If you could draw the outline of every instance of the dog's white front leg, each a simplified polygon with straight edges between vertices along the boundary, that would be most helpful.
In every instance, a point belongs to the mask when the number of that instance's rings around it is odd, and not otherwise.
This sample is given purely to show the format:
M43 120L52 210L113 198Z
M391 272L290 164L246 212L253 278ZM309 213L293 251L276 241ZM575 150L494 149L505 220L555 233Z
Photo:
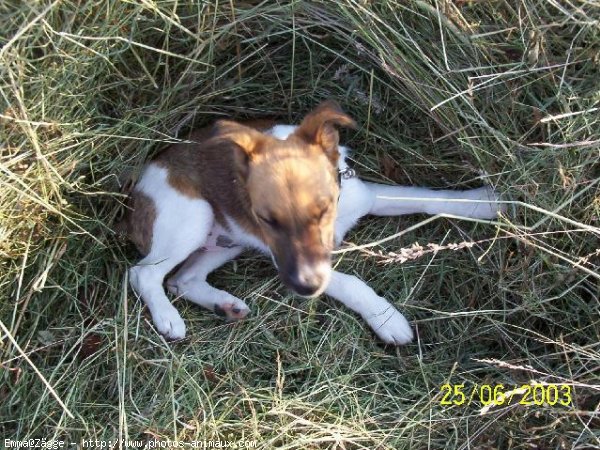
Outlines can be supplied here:
M191 255L173 277L167 281L167 287L171 293L181 296L230 320L236 320L244 318L250 311L244 301L222 290L213 287L206 280L209 273L240 254L244 248L240 246L228 248L222 248L216 247L209 250L198 250Z
M409 343L413 338L413 332L408 322L402 314L384 298L379 296L365 283L357 277L333 271L330 281L325 293L338 300L361 316L385 343L399 345Z
M503 209L498 202L499 196L489 187L458 191L450 190L437 190L415 187L393 186L364 182L373 196L373 203L369 214L381 216L395 216L416 213L439 214L448 214L470 218L491 219L497 217L498 212Z

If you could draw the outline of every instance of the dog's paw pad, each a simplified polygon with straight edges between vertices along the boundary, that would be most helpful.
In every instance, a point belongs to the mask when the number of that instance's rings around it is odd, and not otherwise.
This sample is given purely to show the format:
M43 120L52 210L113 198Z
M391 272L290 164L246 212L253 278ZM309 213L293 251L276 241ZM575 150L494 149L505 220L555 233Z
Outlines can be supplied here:
M411 326L404 316L392 307L391 306L388 310L368 320L370 326L381 340L388 344L397 345L402 345L410 343L413 339L414 335Z
M249 314L250 310L246 304L242 300L238 300L234 302L226 302L214 305L214 312L218 315L225 318L230 321L234 321L239 320L245 318Z
M183 320L175 308L171 304L169 308L165 308L155 312L152 315L154 324L159 332L168 340L174 340L183 339L186 334L186 327Z

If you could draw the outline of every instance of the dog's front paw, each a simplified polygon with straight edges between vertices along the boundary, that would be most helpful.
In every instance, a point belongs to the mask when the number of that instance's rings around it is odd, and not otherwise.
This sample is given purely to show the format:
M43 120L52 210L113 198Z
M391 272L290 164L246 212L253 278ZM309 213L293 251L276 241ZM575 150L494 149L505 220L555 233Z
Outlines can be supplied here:
M225 318L229 321L235 321L240 320L244 318L249 314L250 310L248 306L241 300L235 297L231 296L231 300L219 303L215 303L214 308L214 312L218 315Z
M169 303L150 311L151 313L154 324L159 332L168 340L174 340L183 339L186 334L186 327L184 322L175 307L174 307Z
M382 299L385 303L384 307L365 318L367 322L381 340L388 344L399 345L409 344L413 338L413 332L409 323L404 316L386 301Z

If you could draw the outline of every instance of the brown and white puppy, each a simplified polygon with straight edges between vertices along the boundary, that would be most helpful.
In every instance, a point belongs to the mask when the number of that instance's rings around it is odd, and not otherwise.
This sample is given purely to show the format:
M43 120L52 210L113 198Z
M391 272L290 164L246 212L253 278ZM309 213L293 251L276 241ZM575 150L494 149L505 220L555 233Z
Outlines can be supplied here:
M185 324L166 296L163 287L164 277L178 265L184 263L167 283L170 291L230 319L239 319L248 315L249 309L242 300L209 285L205 280L210 272L241 253L244 248L252 247L271 256L285 285L300 295L316 296L324 292L339 300L364 318L383 341L401 345L412 340L412 331L406 319L388 302L356 277L342 274L331 269L331 252L351 227L365 214L396 215L418 212L437 213L492 219L499 210L494 192L487 188L464 191L436 191L420 188L378 185L364 182L352 175L345 161L345 148L338 145L337 126L354 126L354 121L334 102L328 101L321 104L297 126L221 121L190 136L191 144L177 144L165 150L147 165L132 195L133 207L123 222L131 239L145 256L130 272L131 285L148 306L157 329L168 338L176 339L185 337Z

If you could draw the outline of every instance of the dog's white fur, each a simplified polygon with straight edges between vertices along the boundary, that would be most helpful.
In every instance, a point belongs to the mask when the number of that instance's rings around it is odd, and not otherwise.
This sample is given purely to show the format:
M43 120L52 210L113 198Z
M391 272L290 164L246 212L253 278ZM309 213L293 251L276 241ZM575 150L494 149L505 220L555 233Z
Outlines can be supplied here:
M167 182L167 170L154 163L149 163L135 188L153 200L156 212L151 250L148 255L129 271L131 285L147 304L158 331L170 339L184 338L186 331L185 323L165 294L163 287L164 277L178 264L186 262L167 283L168 290L212 311L217 306L230 318L244 318L250 310L243 300L209 285L206 281L208 274L241 253L244 248L253 248L270 255L268 247L257 238L243 231L231 218L227 218L229 230L215 222L213 213L208 201L186 197ZM365 215L393 216L413 213L444 214L474 218L494 218L500 210L497 195L488 187L463 191L435 190L414 187L388 186L365 182L357 178L342 179L335 228L336 246L340 243L347 232ZM324 292L338 300L364 318L382 341L392 344L406 344L413 339L412 329L403 315L384 298L378 295L364 282L355 276L333 271ZM296 126L278 125L266 132L279 139L284 139L295 130ZM340 146L339 169L347 168L347 149ZM235 247L218 247L215 240L225 235Z

